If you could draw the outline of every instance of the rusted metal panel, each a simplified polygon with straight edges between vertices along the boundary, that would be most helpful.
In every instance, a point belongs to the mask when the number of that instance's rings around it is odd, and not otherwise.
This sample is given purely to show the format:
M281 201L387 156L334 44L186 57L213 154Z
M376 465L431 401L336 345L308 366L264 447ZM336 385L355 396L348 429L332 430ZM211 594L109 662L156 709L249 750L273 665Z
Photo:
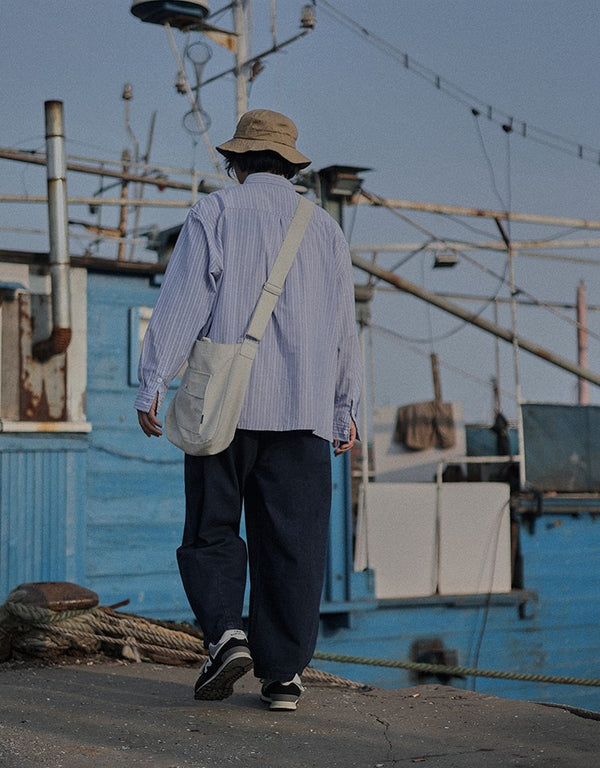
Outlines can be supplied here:
M85 269L72 268L69 275L70 301L77 308L72 329L69 329L70 342L66 351L43 359L33 353L37 343L50 337L53 327L53 310L54 298L51 292L50 267L39 264L7 264L0 262L0 282L5 285L13 285L19 288L0 293L0 422L4 431L23 431L19 424L40 424L38 431L52 430L54 425L64 423L86 425L85 400L87 381L86 371L87 345L87 275Z
M33 357L32 351L33 345L36 341L47 337L51 322L51 297L43 294L20 295L19 330L20 371L19 382L19 419L25 421L51 422L56 421L67 421L66 391L67 383L66 353L51 357L45 362L40 362Z
M18 585L17 589L22 593L20 604L39 606L56 612L79 610L84 610L96 607L99 603L99 596L94 592L79 585L63 581L48 581L44 582L26 583Z
M17 420L19 415L19 388L18 373L20 365L20 348L17 342L19 334L20 303L24 295L20 294L11 300L4 300L0 308L1 313L0 358L0 392L1 414L2 419Z

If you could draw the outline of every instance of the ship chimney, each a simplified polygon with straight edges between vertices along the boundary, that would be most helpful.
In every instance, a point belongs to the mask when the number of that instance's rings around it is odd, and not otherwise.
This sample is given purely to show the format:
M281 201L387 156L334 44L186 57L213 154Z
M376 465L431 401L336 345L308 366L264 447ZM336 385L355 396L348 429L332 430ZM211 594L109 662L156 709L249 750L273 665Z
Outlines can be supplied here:
M45 101L47 174L50 259L50 268L52 299L52 331L48 338L35 343L33 347L33 356L43 363L54 356L65 352L71 340L71 317L69 267L67 202L66 181L66 161L63 110L63 104L59 101Z

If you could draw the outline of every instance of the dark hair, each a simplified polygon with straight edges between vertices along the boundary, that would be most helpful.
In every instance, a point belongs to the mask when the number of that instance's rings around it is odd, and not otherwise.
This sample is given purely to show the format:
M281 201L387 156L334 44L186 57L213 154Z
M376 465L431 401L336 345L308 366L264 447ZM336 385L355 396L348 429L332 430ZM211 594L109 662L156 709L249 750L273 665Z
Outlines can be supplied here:
M250 151L243 153L236 153L230 152L224 153L226 170L228 175L232 177L234 170L234 164L237 163L242 171L249 173L268 172L283 176L287 179L291 179L297 174L301 167L285 159L277 153L271 150L260 150L258 151Z

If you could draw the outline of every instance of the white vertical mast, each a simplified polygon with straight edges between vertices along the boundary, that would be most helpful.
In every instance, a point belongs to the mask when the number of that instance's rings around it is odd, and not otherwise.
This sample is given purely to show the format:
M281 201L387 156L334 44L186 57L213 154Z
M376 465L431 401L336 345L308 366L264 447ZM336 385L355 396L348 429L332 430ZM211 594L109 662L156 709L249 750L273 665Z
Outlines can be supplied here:
M236 99L236 111L237 121L248 110L247 77L245 64L247 57L246 23L245 0L234 0L232 4L233 10L234 30L237 37L237 45L235 55Z

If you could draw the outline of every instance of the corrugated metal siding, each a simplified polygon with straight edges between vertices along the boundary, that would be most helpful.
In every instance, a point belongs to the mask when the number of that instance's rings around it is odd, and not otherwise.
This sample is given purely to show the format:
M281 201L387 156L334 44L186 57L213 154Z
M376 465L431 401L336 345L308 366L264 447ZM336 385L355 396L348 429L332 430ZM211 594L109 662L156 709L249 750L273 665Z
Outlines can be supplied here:
M0 600L20 583L32 581L65 581L81 582L84 577L85 523L84 515L87 441L85 437L35 436L0 435Z

